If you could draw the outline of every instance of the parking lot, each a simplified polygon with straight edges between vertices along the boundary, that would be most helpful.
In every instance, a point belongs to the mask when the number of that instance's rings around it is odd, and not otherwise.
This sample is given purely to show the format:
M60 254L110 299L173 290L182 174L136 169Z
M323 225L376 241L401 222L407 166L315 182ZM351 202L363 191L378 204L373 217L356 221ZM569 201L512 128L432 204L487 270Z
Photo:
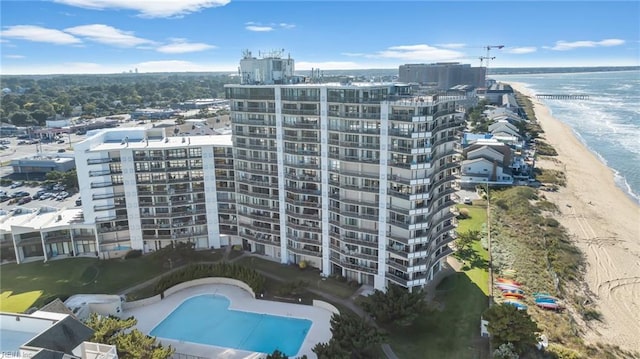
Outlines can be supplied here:
M20 192L24 192L28 193L28 196L22 196L5 200L0 203L0 210L8 211L18 206L26 208L39 208L43 206L59 208L71 208L76 207L76 200L81 196L77 193L73 193L65 190L60 190L46 189L42 187L29 187L24 185L14 188L10 188L10 186L0 186L0 194L3 190L10 197L15 193ZM33 198L39 191L44 191L44 193L50 193L43 199L37 198ZM70 193L67 197L59 200L55 197L64 192ZM20 200L27 197L32 198L26 203L19 204Z
M40 154L48 156L65 155L73 155L72 145L83 140L87 136L72 134L62 134L59 139L50 142L38 143L28 143L30 140L20 139L13 137L3 137L0 149L0 177L4 179L11 179L15 185L21 182L24 184L14 188L10 185L0 185L0 199L3 191L10 197L17 192L27 192L32 200L27 203L20 204L19 206L27 208L38 208L44 206L63 208L61 207L71 208L76 206L75 202L80 195L67 190L60 190L46 189L39 186L35 187L29 187L28 184L38 179L42 179L42 176L30 176L26 174L20 175L14 175L11 165L11 160ZM19 205L16 201L12 201L12 199L7 199L0 202L0 210L9 210ZM48 198L44 199L32 199L37 192L41 190L50 194ZM56 196L65 191L69 192L69 197L57 201ZM23 144L18 144L22 141L28 142Z

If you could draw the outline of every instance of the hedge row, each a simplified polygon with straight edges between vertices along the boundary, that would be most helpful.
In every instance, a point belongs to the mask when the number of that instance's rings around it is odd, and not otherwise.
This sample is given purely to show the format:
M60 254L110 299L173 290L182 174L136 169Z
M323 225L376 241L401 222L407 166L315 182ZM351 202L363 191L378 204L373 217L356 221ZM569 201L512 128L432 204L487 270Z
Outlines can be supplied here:
M221 262L213 264L193 264L170 274L162 278L155 286L155 295L162 293L169 288L178 284L191 280L209 277L222 277L235 279L243 282L250 286L255 293L260 293L264 291L265 281L264 277L254 270L240 265Z

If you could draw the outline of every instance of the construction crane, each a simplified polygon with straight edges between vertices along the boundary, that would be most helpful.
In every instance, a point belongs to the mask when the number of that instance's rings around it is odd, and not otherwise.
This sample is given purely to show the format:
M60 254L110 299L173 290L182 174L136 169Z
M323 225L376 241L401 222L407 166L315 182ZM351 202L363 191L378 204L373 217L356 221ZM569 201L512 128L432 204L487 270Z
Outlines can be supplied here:
M495 59L495 56L490 56L490 52L492 48L501 49L505 46L503 45L488 45L484 47L486 50L486 56L481 56L479 57L480 61L480 67L482 67L483 61L484 60L486 60L485 73L485 84L488 75L489 61Z
M504 45L488 45L484 47L486 50L486 56L481 56L479 57L480 61L480 67L482 67L483 60L486 60L486 66L488 72L489 63L489 60L494 60L496 56L490 56L490 51L495 48L500 49L504 48Z

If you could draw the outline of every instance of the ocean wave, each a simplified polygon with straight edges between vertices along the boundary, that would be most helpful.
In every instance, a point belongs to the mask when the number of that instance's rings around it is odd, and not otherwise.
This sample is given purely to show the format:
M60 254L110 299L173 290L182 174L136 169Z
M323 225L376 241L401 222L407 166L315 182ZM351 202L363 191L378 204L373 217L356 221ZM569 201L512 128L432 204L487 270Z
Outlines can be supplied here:
M639 194L634 192L632 188L628 182L625 176L621 175L618 171L614 170L614 181L618 187L622 189L625 194L638 204L640 204L640 196Z

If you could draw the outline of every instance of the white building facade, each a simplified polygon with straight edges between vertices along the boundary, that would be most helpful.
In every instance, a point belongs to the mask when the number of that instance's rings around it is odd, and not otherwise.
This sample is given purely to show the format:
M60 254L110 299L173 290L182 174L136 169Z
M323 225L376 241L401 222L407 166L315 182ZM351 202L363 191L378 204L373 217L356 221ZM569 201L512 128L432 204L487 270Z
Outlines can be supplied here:
M339 275L383 290L391 282L410 289L425 285L440 268L440 262L452 251L448 245L454 237L455 216L451 209L459 166L454 149L464 116L456 111L458 98L453 97L411 96L408 86L390 84L346 84L245 85L226 85L226 96L230 101L237 191L238 231L246 249L274 258L283 263L299 263L303 261L321 269L323 275Z
M138 249L146 252L156 250L176 242L192 242L197 249L215 248L237 242L237 233L235 213L235 189L230 135L211 136L167 137L163 129L147 129L136 128L102 131L75 145L77 170L85 223L95 224L98 238L98 252L126 249Z

